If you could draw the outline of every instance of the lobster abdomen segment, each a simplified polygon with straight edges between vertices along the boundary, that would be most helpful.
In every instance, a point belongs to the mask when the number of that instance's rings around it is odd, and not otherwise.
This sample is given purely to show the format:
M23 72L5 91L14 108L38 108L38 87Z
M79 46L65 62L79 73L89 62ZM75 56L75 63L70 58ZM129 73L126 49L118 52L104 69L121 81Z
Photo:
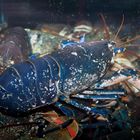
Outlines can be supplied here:
M0 95L1 103L0 101L0 106L11 111L14 111L25 112L34 108L37 108L45 104L45 105L48 104L52 103L57 94L57 92L56 81L53 80L51 76L51 72L52 72L49 66L49 61L47 64L47 60L42 59L38 59L35 61L31 61L29 60L19 64L17 64L7 69L0 78L0 82L1 84L0 89L2 92Z

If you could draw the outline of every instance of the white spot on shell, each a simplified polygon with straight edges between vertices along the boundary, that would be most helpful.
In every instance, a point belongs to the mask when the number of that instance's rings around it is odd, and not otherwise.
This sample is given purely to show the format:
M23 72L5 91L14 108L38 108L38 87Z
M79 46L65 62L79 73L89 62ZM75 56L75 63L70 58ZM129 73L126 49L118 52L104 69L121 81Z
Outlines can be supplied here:
M108 43L108 47L111 48L112 46L112 44Z
M77 56L78 54L76 52L72 52L71 54Z

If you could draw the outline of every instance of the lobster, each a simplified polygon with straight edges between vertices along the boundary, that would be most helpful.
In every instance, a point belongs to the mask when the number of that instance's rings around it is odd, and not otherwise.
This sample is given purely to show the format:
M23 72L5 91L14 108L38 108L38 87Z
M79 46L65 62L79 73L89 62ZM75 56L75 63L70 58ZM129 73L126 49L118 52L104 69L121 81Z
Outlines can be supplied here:
M88 114L94 115L99 114L105 116L109 114L109 110L105 109L106 106L98 106L100 108L92 107L87 106L89 105L79 103L75 100L69 100L69 97L72 95L79 98L92 99L115 99L124 94L124 91L116 91L116 93L106 93L102 91L97 90L97 95L95 92L90 94L90 97L83 92L85 90L89 88L93 85L99 86L97 83L100 83L110 67L111 67L114 54L124 51L122 48L117 48L115 42L106 41L99 41L87 43L79 43L71 45L62 49L57 50L57 51L39 58L33 60L29 59L20 63L13 65L9 67L1 74L0 79L0 105L1 111L9 115L13 116L29 112L34 111L42 107L46 107L53 104L63 112L66 116L73 117L76 113L74 112L62 103L63 102L84 111ZM94 124L93 128L100 124ZM100 125L108 125L104 123ZM48 131L43 132L47 133ZM61 100L62 102L58 101Z
M109 99L117 99L120 95L124 95L124 91L114 91L111 93L107 93L99 89L93 92L88 91L88 96L85 90L90 88L93 84L95 88L102 88L108 85L103 79L112 64L114 55L125 50L122 48L117 48L115 43L110 41L104 40L106 41L98 41L87 43L84 42L80 43L73 43L68 45L62 49L57 50L57 51L50 54L34 60L29 59L25 61L18 64L13 65L1 74L0 79L0 106L7 114L9 113L12 115L26 113L31 111L35 111L39 108L48 106L52 104L59 108L62 112L68 116L72 116L76 113L71 110L61 103L68 104L85 111L88 115L90 113L93 115L100 114L104 115L109 114L107 109L100 109L103 107L108 107L113 104L116 104L116 102L111 102L111 104L101 105L95 105L99 108L94 107L90 107L84 104L82 104L73 99L69 100L71 96L75 98L94 99L102 100ZM136 76L135 70L129 69L126 71L121 71L115 75L122 74L126 76L125 78L132 75ZM92 127L95 127L99 125L107 125L106 121L105 123L99 124L93 124Z
M57 51L34 60L29 59L18 64L13 65L1 74L0 79L0 107L9 112L27 112L33 110L42 106L48 105L56 102L61 94L68 96L72 93L77 93L86 89L93 85L101 80L106 73L109 68L112 64L113 56L119 52L124 52L125 48L117 48L115 42L106 40L104 41L96 41L88 43L83 42L75 43L68 43L67 46L62 49L57 50ZM15 32L21 30L15 27Z
M46 105L54 103L58 99L59 95L63 93L68 96L72 93L81 91L91 86L91 84L95 83L101 79L105 74L107 70L110 66L113 58L113 48L115 48L115 44L107 41L102 41L100 42L82 43L61 49L49 55L44 56L35 60L27 60L18 64L13 65L6 70L0 77L0 106L9 112L26 112L37 108Z

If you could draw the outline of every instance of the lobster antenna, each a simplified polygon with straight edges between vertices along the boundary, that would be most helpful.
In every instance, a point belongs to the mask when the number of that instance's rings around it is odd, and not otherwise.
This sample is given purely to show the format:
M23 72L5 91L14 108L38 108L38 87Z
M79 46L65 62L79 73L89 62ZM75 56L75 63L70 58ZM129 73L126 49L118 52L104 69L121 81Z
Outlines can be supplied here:
M129 44L131 45L126 45L126 47L134 47L132 46L136 47L140 47L140 44Z
M137 35L137 36L119 45L121 46L125 44L129 43L136 40L140 38L140 35Z
M122 28L124 21L124 15L123 13L121 24L113 40L117 40L116 39Z
M110 38L109 30L107 25L106 22L104 15L102 13L98 14L100 15L102 22L103 20L104 29L106 34L105 38L109 40Z
M130 54L138 58L139 60L140 58L140 56L136 53L134 51L128 50L124 53L129 54Z
M122 67L127 69L128 68L132 69L132 67L130 66L125 65L127 64L121 64L116 61L114 62L118 64L121 66L124 66ZM140 73L140 69L136 68L134 69L139 73Z

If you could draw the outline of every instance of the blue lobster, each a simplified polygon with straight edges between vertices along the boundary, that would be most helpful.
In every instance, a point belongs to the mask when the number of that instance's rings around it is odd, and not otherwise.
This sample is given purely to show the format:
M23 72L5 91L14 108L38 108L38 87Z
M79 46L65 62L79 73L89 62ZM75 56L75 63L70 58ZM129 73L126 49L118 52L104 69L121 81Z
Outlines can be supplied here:
M114 52L122 51L122 48L116 48L115 42L105 41L96 41L98 42L82 43L76 43L69 47L66 47L50 54L34 60L27 60L21 63L13 65L6 70L0 77L0 107L6 111L11 113L15 115L16 112L21 113L27 112L38 108L44 106L49 105L54 103L58 107L62 106L57 103L58 98L89 113L90 112L96 112L98 111L77 103L76 101L71 101L67 102L67 97L72 93L76 93L84 90L88 88L95 83L97 83L104 76L111 65L111 62L113 58Z
M13 65L3 72L0 76L0 108L2 112L6 113L6 115L16 116L18 115L27 114L27 112L32 113L32 111L38 112L41 107L47 107L52 105L68 117L76 120L80 119L79 124L82 129L89 128L94 128L102 126L109 127L112 121L98 121L91 124L87 122L83 123L85 120L85 115L90 116L92 115L96 117L98 115L104 116L106 119L111 114L111 110L107 109L107 107L117 104L116 99L124 95L124 90L116 90L108 91L100 89L100 88L104 87L104 82L102 82L103 78L112 64L113 56L118 53L125 50L122 48L117 48L115 43L110 41L97 41L88 43L82 42L70 44L67 44L67 46L60 49L53 53L39 58L33 59L29 59L18 64ZM35 135L38 137L42 137L49 132L57 130L55 129L46 127L46 121L42 126L42 122L36 124L39 129ZM110 100L110 102L102 105L98 104L94 106L87 104L87 100L93 100L97 101L102 100ZM122 74L128 76L133 75L135 76L136 74L134 70L123 70L119 73L114 73L114 77L118 77L119 74ZM62 126L68 123L71 119L58 126L61 130ZM96 90L88 91L93 84ZM84 102L79 102L80 99L86 99L86 103ZM35 123L37 121L35 117Z

